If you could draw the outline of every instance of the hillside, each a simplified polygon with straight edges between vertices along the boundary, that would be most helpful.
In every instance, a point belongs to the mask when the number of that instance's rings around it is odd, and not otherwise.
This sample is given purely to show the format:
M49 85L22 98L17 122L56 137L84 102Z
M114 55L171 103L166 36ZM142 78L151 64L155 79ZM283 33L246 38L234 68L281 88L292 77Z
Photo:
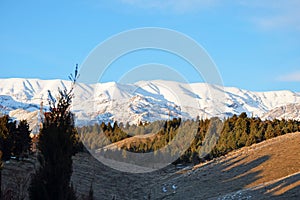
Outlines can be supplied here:
M102 149L106 149L113 150L120 149L125 146L130 146L131 143L140 143L144 142L145 144L147 139L152 139L154 138L156 134L152 133L149 134L143 135L139 135L128 138L122 140L108 145L103 147Z
M231 153L223 157L217 159L209 163L196 166L191 170L182 171L173 177L168 179L163 179L159 182L168 186L175 184L177 185L176 193L171 192L167 193L159 192L156 199L183 199L181 198L195 199L265 199L270 197L280 199L299 199L300 195L300 133L293 133L271 139Z
M207 163L181 170L177 169L171 165L163 169L154 172L142 174L133 174L116 171L102 164L86 153L80 153L74 157L74 161L72 181L79 194L87 194L92 182L93 186L95 199L111 199L114 197L117 199L265 199L271 197L277 199L299 199L300 193L300 133L293 133L277 137L233 152L223 157L219 158ZM18 185L23 187L19 190L25 189L23 183L34 166L30 163L17 163L14 161L5 165L2 176L4 187L13 185L11 181L17 181ZM177 187L175 191L171 188L174 184ZM164 186L168 192L162 191Z
M124 84L111 82L107 83L87 84L79 83L75 89L75 96L72 108L76 116L76 124L80 126L97 122L105 122L112 121L136 123L140 121L150 121L165 120L170 117L193 118L197 116L201 118L220 117L229 117L235 114L239 115L244 112L251 116L279 118L283 117L288 118L299 119L299 115L294 116L294 113L299 111L299 106L293 107L291 111L284 112L272 112L270 116L265 114L273 109L288 105L298 104L300 101L300 94L292 91L280 91L256 92L230 87L225 87L201 83L185 83L157 80L155 81L143 81L132 84ZM30 121L32 130L37 125L38 115L36 111L40 111L40 102L44 101L44 111L47 110L47 91L52 90L54 97L58 88L70 87L71 83L69 81L59 80L19 79L0 79L0 113L7 114L18 119L26 118Z

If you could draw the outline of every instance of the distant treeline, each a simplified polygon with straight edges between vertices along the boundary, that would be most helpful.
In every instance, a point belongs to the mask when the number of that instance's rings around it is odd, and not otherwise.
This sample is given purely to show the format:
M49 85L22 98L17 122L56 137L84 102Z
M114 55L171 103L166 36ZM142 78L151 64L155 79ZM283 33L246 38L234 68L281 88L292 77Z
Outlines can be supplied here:
M85 126L77 129L83 143L92 151L105 151L107 155L112 151L118 151L126 160L126 151L137 153L141 153L152 152L156 153L160 151L173 151L171 152L161 152L167 155L175 155L182 151L182 141L186 141L185 136L192 136L193 138L188 148L174 163L185 163L189 162L196 163L224 155L231 151L247 146L278 136L288 133L300 131L300 122L295 120L276 119L272 120L262 120L259 118L248 118L245 112L240 115L233 115L232 117L222 120L218 118L189 120L183 120L175 118L169 121L158 121L150 123L141 123L137 125L124 124L116 122L112 125L109 123L94 124L93 126ZM171 149L163 149L170 141L175 143ZM116 143L117 148L111 149L104 147L112 143ZM150 137L136 137L132 140L127 138L138 135L145 135L146 133ZM126 142L118 142L126 139ZM176 140L172 140L176 137Z

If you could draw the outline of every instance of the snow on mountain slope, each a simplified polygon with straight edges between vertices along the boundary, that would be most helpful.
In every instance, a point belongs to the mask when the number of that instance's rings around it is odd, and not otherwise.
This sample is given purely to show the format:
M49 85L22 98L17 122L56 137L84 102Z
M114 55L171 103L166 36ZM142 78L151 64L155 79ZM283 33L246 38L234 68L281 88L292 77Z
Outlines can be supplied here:
M276 118L289 119L293 119L300 120L300 103L296 104L289 104L278 107L275 108L266 113L261 117L264 119L272 119Z
M134 84L123 84L111 82L107 83L101 83L89 85L80 83L76 85L74 102L72 106L72 109L76 116L78 125L90 124L103 121L106 122L116 120L120 122L126 122L137 123L140 121L151 121L165 119L171 117L194 118L198 115L201 119L215 116L222 117L226 117L245 112L250 116L266 117L266 113L275 108L292 104L300 103L300 94L295 92L287 91L254 92L231 87L224 87L202 83L183 83L168 81L156 80L154 81L141 81ZM41 99L44 103L46 111L47 108L47 91L50 90L55 97L58 87L62 88L71 86L70 81L60 80L16 79L0 79L0 113L8 114L18 119L33 117L27 113L35 112L39 110ZM289 114L285 113L285 117L292 117L296 119L295 112L300 110L298 106L295 111L290 112ZM273 118L282 117L282 114L277 115L272 114Z

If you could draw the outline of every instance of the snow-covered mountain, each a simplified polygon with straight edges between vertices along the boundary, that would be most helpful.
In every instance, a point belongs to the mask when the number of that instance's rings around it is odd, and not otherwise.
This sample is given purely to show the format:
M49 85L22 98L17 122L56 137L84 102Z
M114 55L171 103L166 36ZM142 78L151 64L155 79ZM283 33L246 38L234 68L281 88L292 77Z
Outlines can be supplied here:
M271 110L262 116L262 118L267 119L281 118L282 119L299 119L300 117L300 103L292 103L294 104L289 104L278 107L275 108Z
M293 111L289 112L269 115L267 113L273 109L300 103L300 94L290 91L255 92L231 87L226 87L211 85L204 83L191 83L191 84L168 81L157 80L155 81L143 81L132 84L122 84L113 82L93 84L90 85L81 83L76 85L74 103L73 101L72 109L76 116L77 125L92 124L96 122L106 121L114 121L136 123L140 121L151 121L175 117L190 118L194 118L198 116L201 118L207 118L215 116L222 117L226 117L245 112L249 115L270 118L280 117L300 119L299 115L294 113L299 112L299 107L293 107ZM0 79L0 112L19 119L25 118L32 122L32 126L37 123L41 100L44 102L44 110L47 110L47 90L53 91L54 97L58 87L62 88L71 86L70 81L58 80L18 79Z

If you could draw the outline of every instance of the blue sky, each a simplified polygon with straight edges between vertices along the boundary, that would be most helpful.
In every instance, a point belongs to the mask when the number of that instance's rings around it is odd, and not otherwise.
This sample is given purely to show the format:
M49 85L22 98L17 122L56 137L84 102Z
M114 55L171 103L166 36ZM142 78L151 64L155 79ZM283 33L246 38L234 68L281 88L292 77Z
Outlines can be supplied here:
M10 78L14 77L29 78L52 79L58 78L66 79L69 73L72 72L76 63L80 65L94 48L100 43L112 36L126 30L144 27L161 27L175 30L187 35L197 41L208 53L217 65L225 86L232 86L256 91L277 90L286 90L300 91L300 15L298 11L300 4L300 0L279 1L265 0L230 0L226 1L216 0L166 0L162 1L154 0L108 0L39 1L28 0L19 2L4 0L0 2L0 67L1 71L0 78ZM106 73L102 81L117 81L121 79L123 71L151 62L171 65L179 74L183 74L189 82L201 81L190 68L181 61L159 52L144 51L119 60L112 69ZM119 71L118 67L124 69Z

